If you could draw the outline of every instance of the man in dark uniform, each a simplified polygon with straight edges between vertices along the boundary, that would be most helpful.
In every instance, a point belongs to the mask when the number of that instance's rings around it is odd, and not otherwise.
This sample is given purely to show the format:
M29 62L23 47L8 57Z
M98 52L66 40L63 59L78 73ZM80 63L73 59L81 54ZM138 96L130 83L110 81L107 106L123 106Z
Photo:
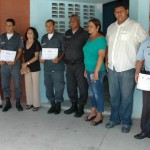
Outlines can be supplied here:
M44 62L44 81L46 89L46 95L51 104L51 106L49 110L48 111L49 114L53 113L55 114L59 114L61 110L61 102L65 101L64 100L63 98L64 88L64 70L65 68L63 59L64 53L64 37L62 34L55 31L55 22L52 20L47 20L45 24L46 29L48 33L43 36L41 42L42 48L58 48L58 57L52 60L41 60L41 62Z
M80 20L78 16L76 15L72 15L70 18L70 27L72 28L65 32L65 62L67 67L66 72L67 85L67 89L68 95L71 101L72 105L69 109L64 111L65 114L70 114L74 112L76 112L75 115L75 117L81 117L84 113L84 105L86 104L88 96L88 87L87 82L84 76L84 72L85 68L84 64L83 47L88 39L89 38L89 34L80 27ZM79 92L79 98L78 95L78 90Z
M6 33L4 33L1 35L0 36L0 49L12 51L16 51L16 56L14 61L0 61L1 67L1 77L2 87L6 100L6 104L3 109L2 111L5 112L9 110L12 106L11 105L10 99L11 95L10 83L11 77L12 77L14 84L14 88L16 103L16 107L18 111L22 111L23 109L20 103L21 91L21 81L20 66L21 68L20 60L19 60L22 53L23 43L23 42L20 35L14 31L15 27L15 23L14 19L10 19L12 18L6 20Z

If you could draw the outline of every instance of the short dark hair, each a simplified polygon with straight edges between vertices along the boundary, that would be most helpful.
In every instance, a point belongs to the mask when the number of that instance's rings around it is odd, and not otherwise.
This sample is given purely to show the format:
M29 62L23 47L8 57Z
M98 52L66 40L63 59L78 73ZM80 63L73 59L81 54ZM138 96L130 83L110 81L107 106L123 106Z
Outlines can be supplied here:
M38 34L37 30L33 27L28 27L30 28L27 28L25 35L25 40L29 39L27 38L27 34L28 30L32 30L33 32L34 37L34 41L36 41L38 38Z
M115 10L117 7L124 7L126 10L129 9L128 5L124 2L116 2L115 6Z
M7 22L11 22L14 27L15 25L15 20L11 18L9 18L5 21Z
M55 25L55 21L51 19L50 19L46 21L45 24L49 22L52 22L53 25Z

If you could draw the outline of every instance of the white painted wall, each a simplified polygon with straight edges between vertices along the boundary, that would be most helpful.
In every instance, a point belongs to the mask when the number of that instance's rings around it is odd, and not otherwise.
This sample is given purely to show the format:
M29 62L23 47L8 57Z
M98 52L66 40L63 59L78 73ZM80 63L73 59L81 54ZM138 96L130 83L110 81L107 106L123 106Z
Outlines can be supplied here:
M130 6L129 10L130 18L135 20L142 24L146 31L148 32L149 28L149 15L150 1L148 0L130 0ZM142 106L142 92L139 90L135 89L134 97L133 114L134 117L139 117L141 116Z

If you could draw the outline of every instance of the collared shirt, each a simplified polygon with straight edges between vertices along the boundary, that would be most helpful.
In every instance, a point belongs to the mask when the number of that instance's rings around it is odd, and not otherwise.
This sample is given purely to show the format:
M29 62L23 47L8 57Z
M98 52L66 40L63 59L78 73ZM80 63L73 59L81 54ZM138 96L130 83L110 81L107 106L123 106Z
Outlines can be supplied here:
M108 53L108 67L112 70L115 68L116 71L119 72L125 71L130 69L135 68L136 59L136 55L139 48L141 42L145 40L148 35L141 25L135 21L128 18L125 22L120 25L117 22L117 21L109 26L107 31L107 35Z
M139 51L138 51L136 59L138 60L142 60L140 61L144 60L145 61L144 66L145 64L145 69L146 71L150 71L150 38L147 38L141 45Z
M7 38L7 33L2 33L4 34L0 35L0 48L6 50L10 50L15 51L19 52L18 51L19 48L23 48L24 46L23 42L21 38L21 35L18 33L14 32L14 33L10 39Z
M87 32L80 27L77 31L73 34L71 29L70 28L67 32L66 30L65 37L65 59L70 60L76 60L83 59L84 57L83 51L83 47L87 41L89 37L89 36L88 32Z
M56 32L55 32L49 41L48 36L48 34L46 34L42 37L41 44L42 48L58 48L58 56L60 56L64 50L64 38L63 34ZM44 64L44 71L47 72L62 70L64 70L65 69L63 59L58 63L53 63L52 60L46 60Z

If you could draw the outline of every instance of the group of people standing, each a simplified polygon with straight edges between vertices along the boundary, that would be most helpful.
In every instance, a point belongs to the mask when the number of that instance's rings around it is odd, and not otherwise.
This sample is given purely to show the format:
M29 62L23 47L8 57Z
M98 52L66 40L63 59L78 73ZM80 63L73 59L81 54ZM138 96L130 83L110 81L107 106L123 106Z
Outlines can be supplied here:
M6 101L3 112L8 111L11 107L10 96L11 98L10 79L12 77L14 84L16 103L16 107L18 111L24 110L20 103L21 93L21 80L20 67L25 74L25 84L27 103L26 109L30 109L33 108L33 111L37 111L40 107L40 62L44 64L44 82L46 90L46 96L52 105L48 111L48 113L60 114L61 110L61 104L64 100L63 97L65 81L64 80L64 70L66 65L67 92L71 102L71 107L63 112L66 114L70 114L75 113L75 117L81 117L84 113L84 107L88 98L88 87L91 92L90 96L91 100L91 112L85 117L85 121L89 121L95 126L103 122L104 101L103 80L107 70L108 75L111 109L111 113L109 121L106 125L106 128L112 128L117 125L122 124L122 133L128 133L132 125L132 119L131 119L133 103L133 97L135 86L135 79L140 72L140 68L145 60L146 71L149 75L150 69L150 59L148 58L150 52L144 51L149 43L149 39L143 44L138 52L141 43L147 38L147 34L140 24L128 18L128 7L123 3L117 3L115 7L114 14L117 20L108 27L106 39L101 31L101 24L99 20L94 18L88 21L88 32L83 29L80 25L80 18L76 15L70 16L70 29L63 34L59 33L55 30L55 20L46 20L45 25L47 32L42 38L41 45L38 41L38 33L36 29L32 27L28 28L25 34L25 41L23 42L20 35L14 31L15 27L15 21L12 19L6 19L6 33L0 35L0 49L16 51L17 53L15 61L11 62L1 61L1 75L2 87ZM142 115L142 132L134 137L140 139L147 137L150 137L150 111L149 92L144 92L144 103ZM48 60L40 59L39 55L42 48L58 48L58 56L52 60ZM21 65L20 58L23 51L22 67ZM137 67L135 70L136 59L137 61ZM146 53L148 56L145 57Z

